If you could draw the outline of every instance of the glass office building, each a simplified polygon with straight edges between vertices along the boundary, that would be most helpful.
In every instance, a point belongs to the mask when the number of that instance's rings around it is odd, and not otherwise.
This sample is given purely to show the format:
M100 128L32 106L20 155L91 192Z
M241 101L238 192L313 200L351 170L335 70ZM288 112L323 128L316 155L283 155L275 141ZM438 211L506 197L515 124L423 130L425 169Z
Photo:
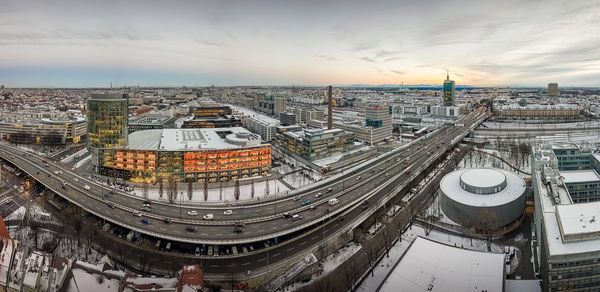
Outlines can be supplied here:
M87 106L88 136L88 148L92 154L92 161L93 165L96 169L103 164L104 156L112 156L111 151L119 147L127 146L128 132L127 128L128 122L128 94L93 94L89 100Z

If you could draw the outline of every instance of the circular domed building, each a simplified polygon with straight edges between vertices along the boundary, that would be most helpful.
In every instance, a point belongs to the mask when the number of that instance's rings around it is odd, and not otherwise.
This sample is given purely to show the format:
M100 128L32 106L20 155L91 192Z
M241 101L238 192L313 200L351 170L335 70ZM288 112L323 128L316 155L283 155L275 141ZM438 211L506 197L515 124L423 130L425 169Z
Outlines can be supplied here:
M486 224L493 225L487 227L495 229L509 224L520 218L525 208L525 193L526 185L524 180L519 176L513 173L499 169L491 168L466 168L454 171L444 176L440 183L439 199L442 210L449 219L464 226L475 227L484 219Z

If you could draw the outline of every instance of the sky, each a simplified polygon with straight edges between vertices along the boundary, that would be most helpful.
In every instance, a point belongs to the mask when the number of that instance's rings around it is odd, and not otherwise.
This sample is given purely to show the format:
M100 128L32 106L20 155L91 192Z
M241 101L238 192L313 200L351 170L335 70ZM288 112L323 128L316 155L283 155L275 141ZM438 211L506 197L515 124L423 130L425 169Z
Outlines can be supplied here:
M13 87L101 87L130 85L151 86L264 85L391 84L441 84L447 73L460 85L487 86L544 86L552 81L562 86L600 86L600 0L557 1L553 0L464 0L316 1L254 0L232 1L166 1L138 0L120 1L0 0L0 84Z

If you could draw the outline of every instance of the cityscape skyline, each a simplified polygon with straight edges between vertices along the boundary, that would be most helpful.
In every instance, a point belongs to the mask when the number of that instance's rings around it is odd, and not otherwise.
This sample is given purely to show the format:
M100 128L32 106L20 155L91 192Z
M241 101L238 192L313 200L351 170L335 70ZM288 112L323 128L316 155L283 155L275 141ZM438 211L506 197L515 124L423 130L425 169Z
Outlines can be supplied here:
M177 5L157 2L116 1L102 4L85 1L32 2L3 1L0 29L0 82L9 87L101 87L130 85L151 86L262 85L441 84L447 70L458 85L487 86L544 86L550 82L557 82L562 86L600 86L600 26L594 16L600 13L598 1L514 1L497 3L482 3L475 1L421 3L415 2L380 1L373 3L328 1L324 3L301 2L244 1L229 3L179 1Z

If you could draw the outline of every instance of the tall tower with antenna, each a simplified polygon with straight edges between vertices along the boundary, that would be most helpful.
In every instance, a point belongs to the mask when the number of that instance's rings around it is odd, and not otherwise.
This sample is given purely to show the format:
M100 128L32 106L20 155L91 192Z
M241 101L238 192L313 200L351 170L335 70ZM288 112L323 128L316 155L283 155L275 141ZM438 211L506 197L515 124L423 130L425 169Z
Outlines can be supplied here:
M447 77L445 81L443 83L443 93L442 97L443 99L443 105L446 106L453 106L454 104L455 88L455 83L454 81L449 79L449 73L447 69Z

